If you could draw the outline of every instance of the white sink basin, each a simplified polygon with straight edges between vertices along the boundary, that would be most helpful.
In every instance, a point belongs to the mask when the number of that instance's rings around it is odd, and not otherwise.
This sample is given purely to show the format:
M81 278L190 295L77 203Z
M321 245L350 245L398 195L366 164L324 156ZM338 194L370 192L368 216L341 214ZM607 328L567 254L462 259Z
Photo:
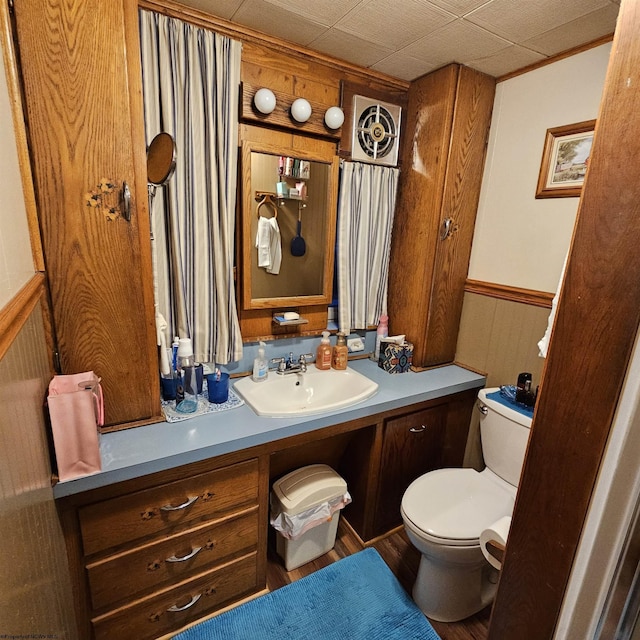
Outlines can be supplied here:
M378 384L352 369L322 371L311 365L305 373L293 373L282 375L270 370L266 381L254 382L250 376L241 379L234 384L234 389L258 415L272 417L287 417L311 415L350 406L369 398L377 392Z

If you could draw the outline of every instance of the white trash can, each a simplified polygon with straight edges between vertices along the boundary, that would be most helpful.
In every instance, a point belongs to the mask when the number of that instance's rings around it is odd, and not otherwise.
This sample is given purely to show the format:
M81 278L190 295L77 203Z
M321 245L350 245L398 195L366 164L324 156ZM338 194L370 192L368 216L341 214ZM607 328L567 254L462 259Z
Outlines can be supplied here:
M298 469L282 477L273 484L271 496L271 524L278 530L276 547L278 555L283 559L286 570L290 571L325 554L334 547L340 510L351 502L345 480L330 467L323 464L315 464Z

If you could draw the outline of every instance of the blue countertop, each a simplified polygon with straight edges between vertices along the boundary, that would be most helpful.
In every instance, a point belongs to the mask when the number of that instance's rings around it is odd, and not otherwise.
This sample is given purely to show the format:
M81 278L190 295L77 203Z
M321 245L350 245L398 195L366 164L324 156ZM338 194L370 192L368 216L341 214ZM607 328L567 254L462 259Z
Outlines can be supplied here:
M373 362L364 359L349 361L349 367L376 381L380 387L374 396L358 404L336 411L296 418L278 418L260 417L246 404L228 411L211 413L180 422L172 423L163 422L101 435L102 472L85 477L58 483L52 488L56 499L116 483L241 450L405 406L484 386L485 377L455 365L449 365L417 373L413 372L396 375L387 374Z

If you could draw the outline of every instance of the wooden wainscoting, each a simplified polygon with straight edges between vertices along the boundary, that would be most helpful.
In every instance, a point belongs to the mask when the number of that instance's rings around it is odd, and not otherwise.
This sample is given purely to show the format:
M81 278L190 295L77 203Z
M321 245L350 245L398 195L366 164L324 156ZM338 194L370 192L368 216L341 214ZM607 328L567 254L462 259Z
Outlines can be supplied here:
M3 542L0 552L0 582L2 586L2 625L16 637L32 635L35 630L46 635L72 640L76 638L72 593L63 538L52 494L50 460L45 425L43 404L51 375L42 301L44 294L42 274L37 274L0 312L0 425L0 538Z
M456 363L487 374L487 386L498 386L504 384L515 384L518 373L525 371L532 372L534 388L539 382L545 360L539 356L537 344L544 334L547 326L550 310L545 306L510 298L466 291L464 297L463 308L456 352Z
M456 352L456 363L487 375L486 387L492 387L516 383L518 373L526 371L532 373L534 388L539 384L546 359L540 357L537 344L544 334L548 323L552 294L472 281L468 281L465 290L461 320ZM470 426L464 465L480 470L484 466L481 452L478 415L474 413Z

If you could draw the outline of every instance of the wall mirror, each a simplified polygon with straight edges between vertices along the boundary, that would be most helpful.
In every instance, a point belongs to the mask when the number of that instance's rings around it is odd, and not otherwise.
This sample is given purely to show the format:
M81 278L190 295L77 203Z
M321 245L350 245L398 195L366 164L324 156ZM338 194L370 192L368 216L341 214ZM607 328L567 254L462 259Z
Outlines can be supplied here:
M296 148L286 148L245 141L243 145L242 275L243 309L261 309L326 304L331 302L334 254L339 160L335 154L315 153ZM277 235L279 231L279 252Z

